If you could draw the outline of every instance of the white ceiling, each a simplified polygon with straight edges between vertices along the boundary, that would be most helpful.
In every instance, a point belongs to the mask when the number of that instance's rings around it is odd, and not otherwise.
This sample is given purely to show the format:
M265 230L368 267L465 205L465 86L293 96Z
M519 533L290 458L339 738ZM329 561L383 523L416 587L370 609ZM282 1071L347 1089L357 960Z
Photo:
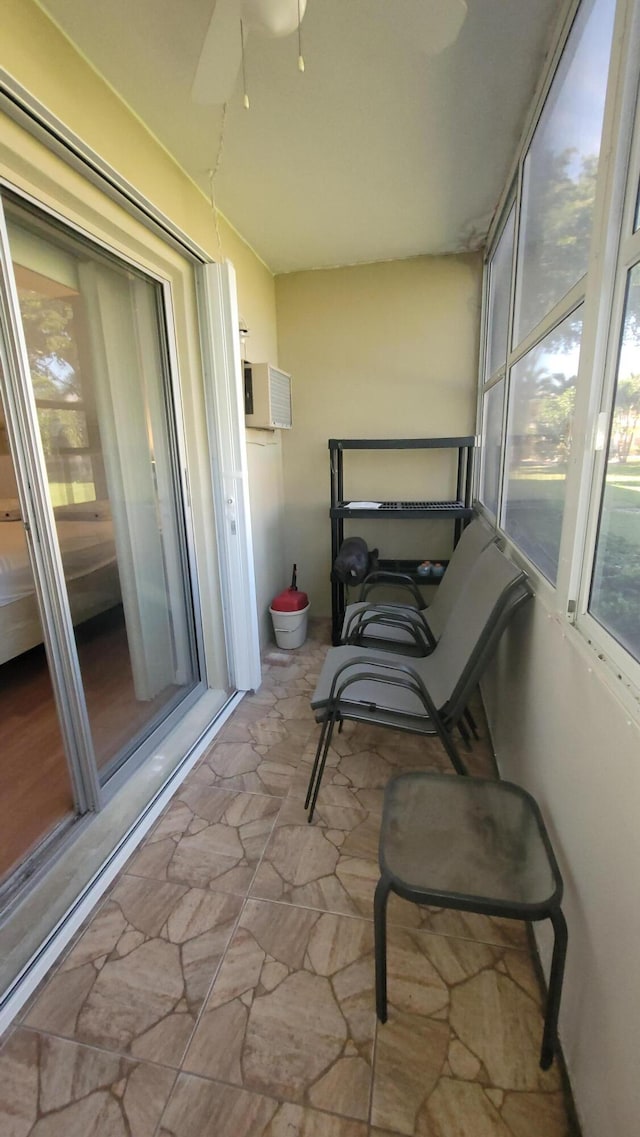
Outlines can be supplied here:
M436 0L309 0L302 28L306 72L297 71L297 38L270 39L253 34L248 38L246 56L250 109L244 110L240 80L228 102L221 150L222 107L196 105L190 93L215 0L41 0L46 10L205 192L209 189L208 172L219 162L214 194L219 209L275 273L477 248L482 242L506 177L563 0L467 0L468 14L456 42L438 55L428 55L421 37L420 6Z

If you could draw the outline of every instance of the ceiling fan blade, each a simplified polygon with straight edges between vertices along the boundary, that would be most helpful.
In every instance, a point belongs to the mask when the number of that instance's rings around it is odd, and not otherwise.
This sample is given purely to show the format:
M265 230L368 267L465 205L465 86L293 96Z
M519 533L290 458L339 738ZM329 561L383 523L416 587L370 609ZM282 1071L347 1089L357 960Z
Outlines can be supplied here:
M254 30L271 37L283 37L294 33L298 26L298 15L302 21L306 10L307 0L293 0L242 0L242 17L247 26Z
M416 22L417 42L423 52L428 55L437 55L453 44L460 32L468 11L466 0L422 0L417 7L414 0L410 5L414 12L414 18Z
M233 91L241 61L241 40L240 35L241 13L241 0L215 0L215 5L199 58L191 91L192 98L195 103L206 105L225 103Z

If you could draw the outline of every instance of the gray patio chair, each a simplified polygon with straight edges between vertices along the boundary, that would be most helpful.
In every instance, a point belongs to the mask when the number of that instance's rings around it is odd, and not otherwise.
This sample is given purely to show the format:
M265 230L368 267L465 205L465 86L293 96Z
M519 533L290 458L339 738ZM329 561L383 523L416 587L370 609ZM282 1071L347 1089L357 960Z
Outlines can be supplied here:
M495 544L490 544L480 553L471 569L453 610L432 653L424 658L415 658L347 645L329 649L310 705L322 725L305 803L311 821L335 725L345 720L353 720L417 734L438 735L457 773L468 774L452 738L453 728L457 725L503 631L515 612L532 594L526 574L506 558Z
M371 573L363 584L359 600L347 606L342 628L341 642L400 652L401 654L422 656L430 654L441 636L470 570L481 551L495 540L495 533L478 517L464 529L454 550L445 573L438 587L433 602L426 608L421 594L411 577L400 574L378 571ZM366 599L371 590L386 584L407 590L415 603L377 603Z
M531 795L513 783L468 777L461 779L437 773L417 771L391 778L386 787L379 843L380 879L375 892L374 911L377 1016L383 1024L387 1018L386 909L389 891L415 903L529 921L550 919L555 932L540 1061L542 1069L550 1067L557 1044L557 1023L567 944L566 922L560 907L564 885L540 811Z
M477 518L464 529L451 557L446 572L439 585L434 600L427 610L423 597L410 576L378 570L370 574L362 585L360 600L347 608L340 641L386 651L393 651L406 655L424 656L430 654L440 637L470 570L480 552L496 539L495 532L488 527L481 518ZM385 584L400 587L409 592L415 604L381 603L367 601L366 597L372 589ZM464 713L464 719L474 737L479 738L476 721L468 707ZM466 725L460 720L458 727L467 748L471 750L470 735Z

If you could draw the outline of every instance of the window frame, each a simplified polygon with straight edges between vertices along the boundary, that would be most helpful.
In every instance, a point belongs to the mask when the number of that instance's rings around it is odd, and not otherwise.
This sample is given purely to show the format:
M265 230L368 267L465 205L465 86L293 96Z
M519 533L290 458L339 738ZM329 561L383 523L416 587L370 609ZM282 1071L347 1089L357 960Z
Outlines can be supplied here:
M506 489L508 480L507 473L508 424L513 397L513 371L523 359L533 351L554 331L566 320L582 309L582 327L580 349L580 358L575 385L577 402L579 397L582 367L582 334L585 322L586 300L585 293L579 291L580 282L565 295L572 300L557 320L542 321L535 331L519 347L513 354L507 369L508 384L506 390L501 473L499 528L505 539L513 549L517 549L529 573L536 581L538 586L545 586L553 592L557 592L562 554L562 547L566 532L568 491L570 480L570 466L572 455L570 455L564 485L563 521L562 523L556 580L552 581L507 531L504 525L507 502ZM561 305L556 305L552 312L556 313ZM576 426L575 408L572 425Z
M640 227L632 231L640 204L640 17L640 0L617 0L587 272L522 343L509 351L505 405L510 399L510 368L582 300L584 307L584 324L577 381L573 448L568 472L558 574L554 587L496 522L497 528L511 556L525 568L550 617L564 622L566 633L593 660L630 712L638 714L640 701L640 663L587 611L593 570L607 449L601 452L595 444L605 412L607 441L613 406L628 271L640 258ZM574 0L559 25L557 45L540 84L535 108L525 131L488 240L485 271L510 205L513 179L517 178L519 203L523 164L579 6ZM479 423L484 395L491 385L482 374L479 389ZM481 501L476 502L481 513L494 520ZM504 438L501 498L504 502ZM515 263L520 219L516 217ZM511 322L514 317L514 294L512 285ZM481 357L484 369L485 341Z
M585 374L589 375L590 355L585 349L587 338L585 334L590 307L589 302L590 283L593 279L595 238L601 212L602 187L609 156L607 142L611 128L611 77L615 70L616 38L622 8L627 0L616 5L601 137L589 256L586 271L526 335L520 342L514 343L519 286L518 281L518 257L523 216L523 185L525 164L545 109L584 0L578 0L569 6L548 70L543 79L536 107L519 152L517 162L516 226L511 301L511 335L507 365L507 416L511 399L511 372L514 366L582 304L584 312L579 364L576 382L576 402L574 412L574 440L578 434L580 419L580 405L584 398ZM506 489L506 468L502 467L501 509L498 524L510 546L518 551L538 587L549 590L550 597L564 594L563 574L567 556L568 533L571 527L572 477L576 450L575 441L565 479L562 529L555 583L549 580L503 529ZM503 449L506 454L508 418L505 418L505 435Z
M486 384L480 393L479 429L478 442L480 449L480 460L478 464L478 481L475 505L481 509L484 516L496 525L501 514L502 504L502 493L505 450L504 446L507 404L507 390L506 369L502 368L500 373L491 381ZM491 391L495 390L501 383L503 384L502 411L500 429L500 457L498 473L497 496L497 508L495 514L485 501L481 499L480 494L484 488L485 470L485 444L487 424L487 397Z
M575 611L571 613L577 629L614 670L618 679L640 692L640 662L589 611L592 578L596 560L609 447L617 386L619 357L625 314L628 276L634 267L640 265L640 227L633 231L640 185L640 73L636 76L635 107L626 109L625 120L631 127L631 138L626 149L626 162L620 159L618 172L618 194L622 199L618 213L617 261L611 272L611 294L607 343L595 425L592 433L590 450L589 491L582 504L584 532L584 554L576 576ZM634 43L636 52L640 52L640 4L637 4Z
M511 395L510 372L519 359L534 347L574 308L585 298L582 283L589 273L584 275L527 336L514 348L513 343L516 315L517 265L522 217L523 177L525 160L544 111L550 91L578 13L582 0L571 0L558 19L551 41L554 45L535 92L529 117L525 125L503 193L499 201L487 238L483 278L483 311L478 404L478 436L481 446L484 435L484 395L502 373L490 377L486 373L488 347L489 289L489 267L497 245L514 210L514 227L507 340L507 354L503 371L505 385L501 444L500 483L498 489L498 513L495 517L480 499L484 460L480 458L476 487L476 507L496 528L513 556L530 574L537 587L554 594L558 585L553 586L502 528L505 492L505 469L506 437Z
M497 528L502 510L505 436L508 408L508 364L513 318L513 306L512 301L514 286L515 254L518 224L516 183L513 179L494 230L495 235L491 251L485 258L485 271L483 275L483 289L482 306L483 314L480 353L482 377L478 390L477 420L478 426L478 443L480 447L480 460L477 465L477 469L474 504ZM513 213L514 227L509 290L509 302L505 362L490 376L486 371L489 349L489 330L490 268L493 255L506 230ZM501 432L500 442L501 446L498 478L497 511L495 515L481 499L484 476L485 397L489 390L501 382L505 383L503 398Z

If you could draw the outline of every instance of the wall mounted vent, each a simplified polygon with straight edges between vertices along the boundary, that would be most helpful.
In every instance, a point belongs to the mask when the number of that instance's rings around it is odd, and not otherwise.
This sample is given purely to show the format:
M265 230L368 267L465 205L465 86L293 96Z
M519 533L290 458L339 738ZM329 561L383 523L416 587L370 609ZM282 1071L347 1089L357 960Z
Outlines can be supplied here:
M291 376L267 363L256 363L244 362L245 403L245 422L247 427L263 429L291 429L292 422Z

